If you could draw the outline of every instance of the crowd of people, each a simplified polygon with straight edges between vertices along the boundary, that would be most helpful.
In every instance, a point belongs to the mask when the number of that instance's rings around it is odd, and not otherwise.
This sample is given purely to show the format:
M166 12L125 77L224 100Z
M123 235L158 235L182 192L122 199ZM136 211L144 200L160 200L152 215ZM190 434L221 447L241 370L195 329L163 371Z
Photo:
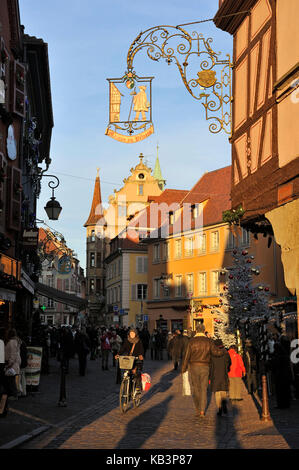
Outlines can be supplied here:
M266 364L262 361L250 338L245 341L243 355L238 354L236 345L226 349L220 339L212 339L205 329L204 324L200 323L195 331L177 329L173 332L156 329L150 334L146 327L141 329L115 326L109 328L105 326L100 327L84 326L80 328L65 326L58 327L44 326L40 327L34 340L25 337L14 329L9 330L4 339L4 331L0 331L0 416L5 414L7 400L16 400L27 395L25 372L27 364L27 344L43 347L41 373L48 374L50 370L49 358L56 358L65 368L65 372L69 373L69 361L74 358L78 358L78 373L82 376L86 375L88 359L93 361L98 359L103 372L112 369L116 370L116 383L120 383L121 377L117 359L119 355L130 354L133 344L139 360L137 371L139 379L146 353L150 351L150 360L159 361L165 359L173 362L173 371L180 371L183 375L188 371L197 416L204 416L207 400L208 387L214 393L219 415L227 414L227 400L234 402L242 400L242 383L244 379L250 395L261 389L261 374L267 372L269 381L268 385L270 394L275 395L278 408L289 408L292 398L299 398L298 383L299 372L290 360L291 351L289 339L283 334L270 339L270 357Z

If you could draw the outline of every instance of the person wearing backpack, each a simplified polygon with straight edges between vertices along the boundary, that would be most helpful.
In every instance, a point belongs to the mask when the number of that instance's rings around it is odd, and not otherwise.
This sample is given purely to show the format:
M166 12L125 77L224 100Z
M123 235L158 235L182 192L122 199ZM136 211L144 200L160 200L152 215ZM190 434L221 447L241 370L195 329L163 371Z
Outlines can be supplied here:
M102 336L100 338L101 347L102 363L102 370L109 370L108 367L108 363L109 355L111 350L111 346L108 332L107 332L106 328L103 328L102 332Z

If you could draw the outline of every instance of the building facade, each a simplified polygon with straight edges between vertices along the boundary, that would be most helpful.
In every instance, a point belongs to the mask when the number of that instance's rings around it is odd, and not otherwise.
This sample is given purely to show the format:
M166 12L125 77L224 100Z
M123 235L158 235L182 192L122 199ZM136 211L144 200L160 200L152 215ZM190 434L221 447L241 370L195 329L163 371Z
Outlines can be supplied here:
M299 13L299 3L295 0L248 0L244 1L220 0L219 9L214 19L216 26L231 34L234 40L233 97L232 170L232 208L236 209L241 206L245 212L240 223L257 236L265 235L270 237L274 234L277 242L280 246L286 285L292 294L298 293L299 285L299 244L298 240L299 208L299 135L297 130L298 114L299 58L297 17Z
M50 147L53 119L48 54L47 44L42 40L24 34L24 28L20 23L19 4L17 0L5 0L0 3L0 19L1 23L0 42L0 257L0 325L6 329L13 325L23 332L28 334L28 325L32 311L32 304L40 266L37 254L38 232L36 225L36 204L39 194L43 170L40 164L45 164L47 170L50 164Z
M109 196L109 204L107 209L103 210L99 173L96 178L93 199L89 217L85 224L87 240L87 257L86 269L88 306L89 318L93 323L104 324L112 321L111 309L113 301L107 299L107 273L109 269L111 241L122 234L121 238L126 238L126 228L136 213L143 210L148 205L152 199L161 194L165 181L162 176L158 155L155 167L156 179L152 174L152 169L143 163L144 156L140 154L138 164L130 170L131 175L123 180L124 184L120 191L114 190L114 195ZM126 309L130 308L126 303Z
M246 229L231 230L229 224L223 222L223 212L230 207L230 194L231 166L204 175L186 196L181 199L173 220L169 219L168 235L163 236L163 224L159 228L156 238L153 236L144 240L148 247L148 298L149 328L151 332L160 322L162 317L169 331L190 327L194 330L197 322L203 321L210 334L214 334L214 318L212 312L214 306L219 308L219 297L223 287L227 280L227 275L221 275L224 269L232 266L232 254L235 247L239 246L247 250L255 259L255 264L262 267L257 283L262 282L269 286L272 300L289 294L285 286L279 246L275 243L267 249L267 240L263 238L257 242Z

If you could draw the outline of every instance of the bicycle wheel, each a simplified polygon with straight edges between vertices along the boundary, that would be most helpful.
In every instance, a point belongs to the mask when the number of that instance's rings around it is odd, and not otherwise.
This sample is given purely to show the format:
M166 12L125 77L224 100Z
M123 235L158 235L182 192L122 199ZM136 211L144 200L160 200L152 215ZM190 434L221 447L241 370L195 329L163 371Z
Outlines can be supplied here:
M132 395L133 399L133 404L134 408L135 408L139 407L141 399L141 392L136 390L136 380L134 380L133 385L133 391Z
M120 396L119 394L120 402L120 408L123 413L124 413L127 411L129 402L129 379L127 378L122 381L120 389Z

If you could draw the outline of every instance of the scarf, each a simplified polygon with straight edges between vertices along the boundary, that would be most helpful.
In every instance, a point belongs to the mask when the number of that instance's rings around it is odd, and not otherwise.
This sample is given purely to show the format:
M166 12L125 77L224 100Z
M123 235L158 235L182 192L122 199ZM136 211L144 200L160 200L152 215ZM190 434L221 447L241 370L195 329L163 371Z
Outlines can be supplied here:
M132 338L129 336L128 336L127 340L128 338L129 343L134 344L136 344L139 340L139 338L140 337L136 336L133 338Z

